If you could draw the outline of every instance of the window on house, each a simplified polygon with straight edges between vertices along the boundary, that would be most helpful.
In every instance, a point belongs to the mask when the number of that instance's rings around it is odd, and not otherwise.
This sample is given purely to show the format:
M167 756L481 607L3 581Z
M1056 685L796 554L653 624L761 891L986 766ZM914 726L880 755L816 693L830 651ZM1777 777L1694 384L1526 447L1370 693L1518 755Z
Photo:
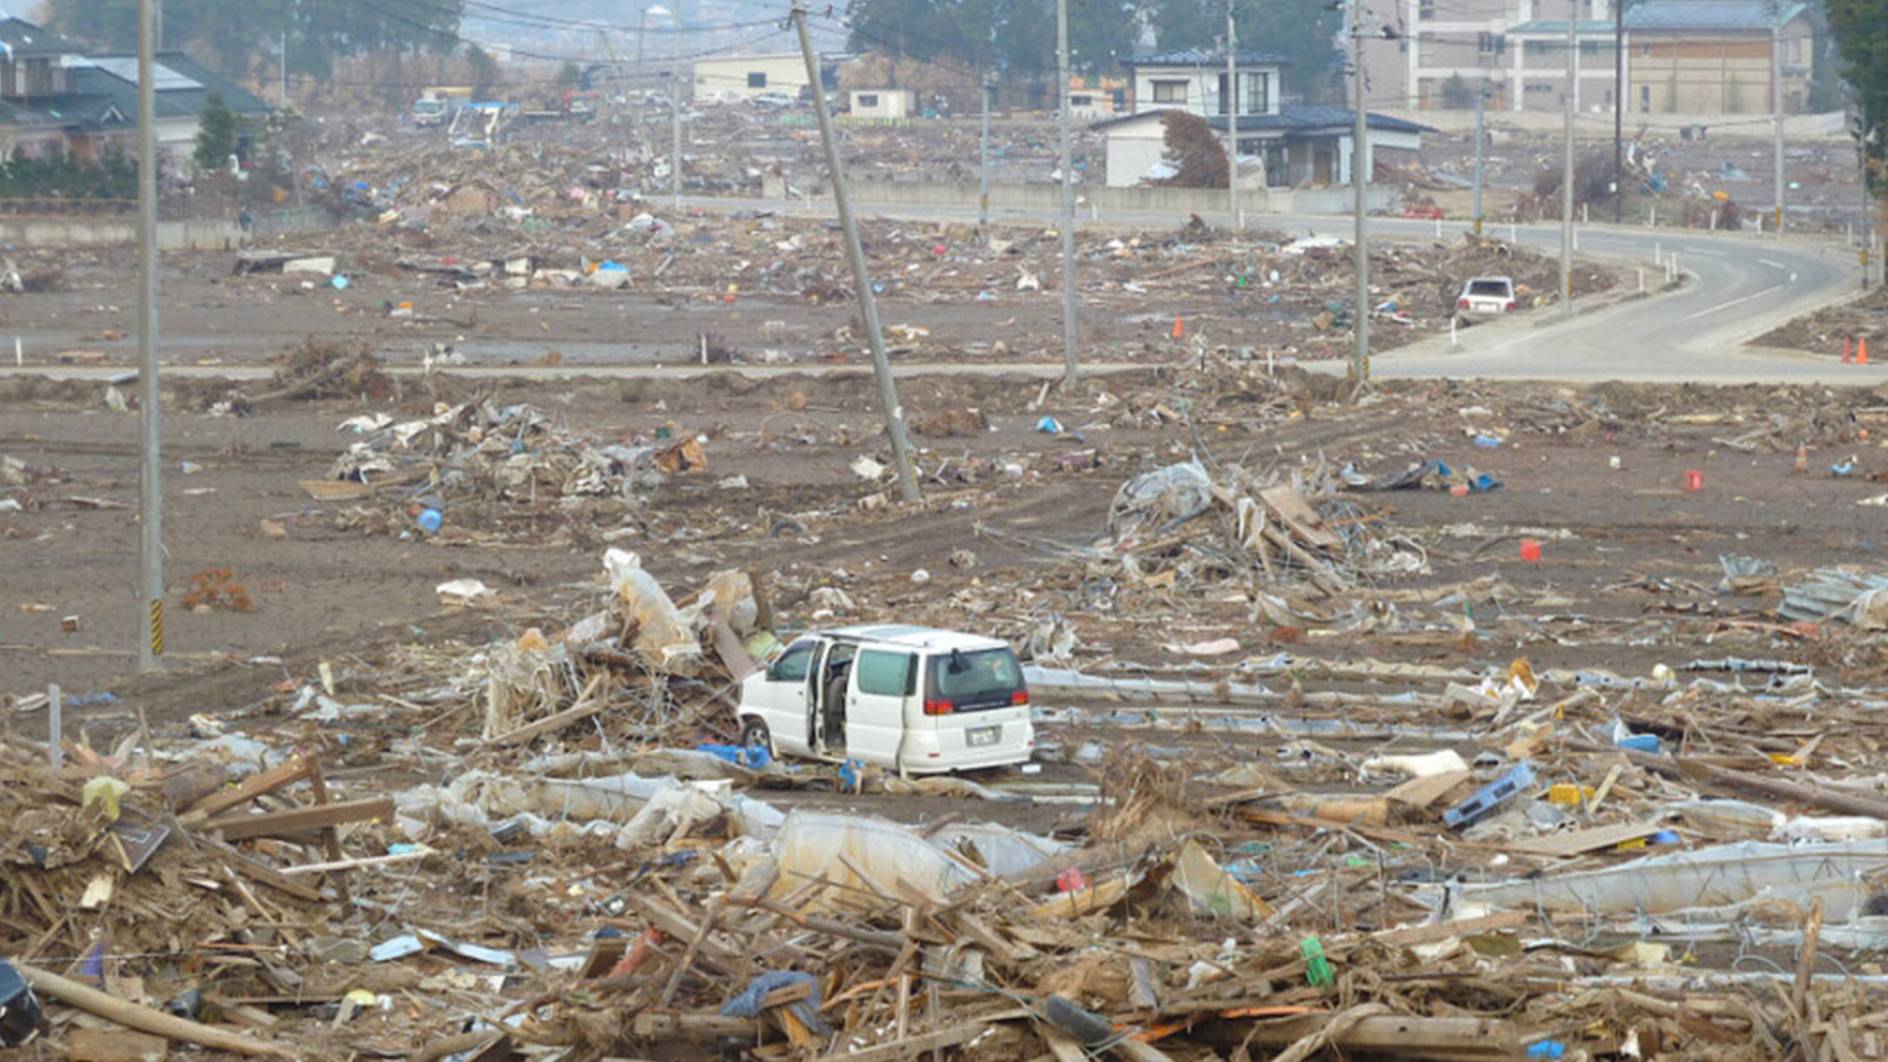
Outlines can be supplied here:
M1187 82L1183 80L1156 80L1152 82L1153 98L1155 103L1166 103L1185 104L1187 100Z
M1228 114L1229 108L1229 100L1227 76L1222 73L1217 76L1216 90L1217 100L1215 113L1222 115Z
M860 108L865 109L869 109L876 108L879 104L879 98L877 94L873 93L862 93L857 96L857 103Z
M1270 109L1270 75L1266 73L1245 73L1243 79L1241 107L1244 114L1257 115L1268 113Z
M1419 0L1418 18L1422 20L1431 20L1435 18L1436 14L1436 0Z
M1116 89L1111 91L1111 98L1114 109L1118 112L1126 108L1126 89Z
M1088 95L1071 95L1070 100L1071 108L1088 108L1093 106L1093 97Z
M1641 53L1642 57L1648 57L1652 55L1652 46L1649 42L1641 45Z
M1267 187L1275 188L1287 186L1291 183L1286 148L1283 144L1273 142L1265 145L1264 152L1265 179Z
M1597 55L1599 51L1599 43L1595 41L1581 41L1579 44L1579 49L1582 56L1590 56Z
M1650 89L1650 85L1642 85L1640 88L1640 108L1642 112L1650 112L1651 108Z
M31 59L26 62L26 85L25 90L27 95L39 95L50 94L53 90L53 73L50 60L40 59Z
M767 74L764 72L749 72L746 76L747 87L755 89L763 89L767 87Z
M1484 31L1477 34L1477 49L1480 54L1498 54L1505 51L1505 36Z

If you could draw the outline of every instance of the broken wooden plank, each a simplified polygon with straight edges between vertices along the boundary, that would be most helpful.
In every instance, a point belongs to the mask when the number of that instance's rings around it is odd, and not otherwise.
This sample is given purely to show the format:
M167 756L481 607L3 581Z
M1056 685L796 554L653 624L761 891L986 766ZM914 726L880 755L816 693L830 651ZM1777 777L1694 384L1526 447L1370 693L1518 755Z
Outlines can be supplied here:
M1428 925L1381 931L1370 935L1371 940L1398 947L1415 945L1517 927L1526 924L1530 916L1526 911L1503 911L1484 916Z
M1840 791L1830 788L1786 781L1766 773L1728 769L1699 762L1694 759L1678 760L1678 768L1686 776L1705 779L1727 788L1810 805L1840 814L1888 819L1888 802L1859 793Z
M1305 544L1323 549L1337 549L1343 545L1343 540L1324 525L1323 519L1291 486L1282 484L1259 492L1259 500Z
M542 734L554 732L598 713L607 706L607 699L590 697L608 672L599 671L590 681L579 696L578 702L570 708L493 737L486 742L487 747L499 747L524 743Z
M234 786L214 793L196 802L179 817L185 825L194 825L270 792L308 777L312 769L310 759L297 756L277 766L253 775Z
M1384 794L1386 799L1414 810L1423 810L1473 776L1470 770L1460 770L1407 779Z
M211 820L196 827L201 832L220 831L227 842L263 836L278 837L296 835L345 823L392 818L395 804L390 796L334 803L252 815L240 815Z
M1514 1059L1522 1055L1517 1028L1507 1020L1460 1017L1419 1017L1403 1015L1366 1015L1333 1032L1329 1045L1345 1053L1381 1052L1401 1058L1486 1059ZM1285 1047L1322 1030L1339 1016L1326 1012L1279 1020L1224 1026L1232 1043L1244 1041L1261 1047Z
M214 853L232 870L250 879L306 901L320 902L323 898L319 890L285 875L275 868L252 859L226 844L209 837L196 837L196 844Z
M655 1041L714 1041L723 1037L755 1039L759 1026L758 1020L728 1017L714 1014L681 1013L646 1010L636 1015L633 1025L633 1033L637 1038Z
M1522 853L1559 857L1568 857L1599 849L1611 847L1658 832L1662 828L1656 820L1647 820L1642 822L1562 832L1510 843L1509 848Z
M37 992L128 1028L174 1040L247 1055L297 1058L301 1053L285 1046L259 1041L243 1035L193 1021L114 997L91 987L25 964L15 964L16 970L31 988Z

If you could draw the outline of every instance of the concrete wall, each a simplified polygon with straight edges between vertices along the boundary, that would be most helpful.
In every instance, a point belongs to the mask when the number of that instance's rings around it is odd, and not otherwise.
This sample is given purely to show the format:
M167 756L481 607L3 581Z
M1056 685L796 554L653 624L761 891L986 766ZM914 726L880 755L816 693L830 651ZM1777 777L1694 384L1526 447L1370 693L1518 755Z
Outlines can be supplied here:
M1715 113L1675 114L1641 114L1635 109L1627 114L1629 136L1642 124L1664 135L1675 135L1681 127L1700 125L1708 127L1710 139L1770 139L1774 133L1770 122L1751 122L1750 116ZM1564 115L1555 111L1490 111L1486 114L1488 128L1497 132L1509 130L1558 136L1563 129ZM1792 139L1821 139L1854 145L1845 130L1841 111L1823 114L1785 115L1786 136ZM1473 111L1426 111L1379 109L1378 113L1425 124L1458 136L1471 133L1474 122ZM1577 121L1575 134L1582 139L1610 142L1612 136L1611 109L1582 108L1588 114L1603 114L1605 121Z
M135 213L102 217L82 217L51 215L0 216L0 243L39 248L82 248L135 245L137 238ZM243 244L244 234L235 219L159 220L157 235L159 250L235 250ZM321 208L305 208L256 215L254 235L270 235L335 228L333 220Z
M1151 187L1107 187L1078 186L1082 213L1190 213L1210 214L1225 211L1227 195L1224 189L1190 189ZM977 207L979 192L976 182L932 182L858 181L853 186L853 196L861 205L894 206ZM1244 206L1251 213L1340 214L1350 212L1353 192L1348 186L1327 188L1250 190L1243 195ZM1060 184L992 184L991 205L992 209L1054 210L1060 207ZM1367 202L1371 210L1389 210L1400 198L1400 189L1380 185L1367 188Z

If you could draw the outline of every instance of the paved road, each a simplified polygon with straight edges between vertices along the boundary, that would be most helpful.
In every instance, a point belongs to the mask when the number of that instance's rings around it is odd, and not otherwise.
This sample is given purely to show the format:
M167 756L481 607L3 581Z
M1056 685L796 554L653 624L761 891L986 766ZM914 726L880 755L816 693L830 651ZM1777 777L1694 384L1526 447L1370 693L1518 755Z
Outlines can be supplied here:
M1795 316L1849 295L1860 287L1854 252L1836 241L1807 237L1766 237L1598 225L1580 227L1575 246L1581 255L1646 266L1646 284L1656 287L1663 275L1653 257L1675 253L1686 284L1678 291L1560 320L1543 310L1512 321L1463 330L1458 350L1444 336L1375 358L1373 374L1382 378L1447 376L1585 381L1813 382L1874 385L1888 378L1888 367L1855 370L1829 358L1747 348L1743 344ZM1370 219L1372 237L1402 240L1455 239L1468 227L1463 223ZM1247 219L1253 227L1349 237L1352 222L1344 217L1259 215ZM862 215L933 221L972 221L975 208L860 206ZM1561 236L1558 224L1490 227L1489 233L1558 254ZM1132 226L1172 225L1180 215L1134 213L1105 216L1102 222ZM996 211L997 220L1054 222L1053 211ZM715 209L779 209L779 204L758 200L718 200ZM830 213L830 208L815 199L811 213ZM1342 372L1342 364L1318 363L1314 367Z

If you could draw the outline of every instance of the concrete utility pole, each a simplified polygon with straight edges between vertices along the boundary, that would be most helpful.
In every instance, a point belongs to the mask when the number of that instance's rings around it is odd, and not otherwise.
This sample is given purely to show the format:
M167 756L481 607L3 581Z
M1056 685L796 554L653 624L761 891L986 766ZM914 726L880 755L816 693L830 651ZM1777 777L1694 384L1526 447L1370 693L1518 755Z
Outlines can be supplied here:
M1784 228L1785 191L1786 187L1784 168L1784 103L1781 92L1781 60L1782 56L1781 23L1781 3L1771 0L1772 26L1770 88L1774 119L1774 168L1775 172L1774 211L1774 230L1780 237Z
M990 183L989 152L991 98L994 88L990 75L986 71L980 77L981 118L980 141L980 176L979 225L985 227L989 224Z
M1861 244L1859 259L1861 270L1861 286L1864 291L1868 288L1870 262L1873 248L1872 237L1872 216L1875 206L1870 190L1867 160L1867 140L1858 136L1858 157L1860 161L1861 193L1861 222L1860 226Z
M287 65L287 37L286 29L282 33L280 39L280 61L281 107L285 110L289 108L289 87Z
M682 171L683 156L682 149L682 132L681 25L680 14L675 14L674 19L675 32L673 36L671 82L672 132L672 187L674 208L679 212L682 207L683 184ZM815 94L823 96L822 85L815 71L811 76Z
M1075 201L1072 146L1067 0L1057 0L1057 35L1060 160L1062 188L1060 225L1063 255L1063 276L1062 280L1065 358L1065 385L1072 387L1078 382L1077 351L1077 322L1074 251Z
M138 66L139 190L139 240L138 343L140 374L140 439L139 584L143 618L148 618L148 627L138 646L138 669L145 672L160 670L164 644L161 515L159 374L157 332L157 263L156 226L157 204L154 65L156 36L151 0L139 0Z
M1366 233L1366 189L1369 165L1367 137L1366 97L1363 58L1363 0L1352 0L1352 22L1353 139L1350 165L1354 196L1355 317L1354 326L1355 343L1349 375L1352 383L1360 387L1368 381L1368 362L1370 318L1368 243Z
M855 290L868 339L881 406L891 444L901 497L907 502L917 502L921 496L911 468L904 418L885 348L873 290L845 180L828 107L819 74L819 63L806 22L806 9L796 2L792 12L810 83L814 87L814 105L832 182L834 201L845 236L847 257L855 280Z
M1478 237L1482 234L1484 214L1483 201L1485 169L1485 134L1484 115L1487 90L1487 80L1485 72L1477 86L1475 121L1475 146L1472 221L1474 234Z
M1239 171L1238 123L1237 44L1233 5L1235 0L1227 0L1226 106L1228 117L1229 209L1230 225L1235 231L1241 227L1238 187Z
M1570 1L1568 5L1566 49L1566 90L1563 95L1564 125L1563 216L1560 280L1561 312L1567 315L1572 313L1572 270L1575 161L1575 95L1577 88L1577 22L1578 6Z
M1614 143L1613 178L1614 220L1617 225L1623 220L1624 177L1623 172L1623 117L1625 86L1623 75L1623 12L1626 0L1611 0L1614 18L1615 69L1614 114Z

